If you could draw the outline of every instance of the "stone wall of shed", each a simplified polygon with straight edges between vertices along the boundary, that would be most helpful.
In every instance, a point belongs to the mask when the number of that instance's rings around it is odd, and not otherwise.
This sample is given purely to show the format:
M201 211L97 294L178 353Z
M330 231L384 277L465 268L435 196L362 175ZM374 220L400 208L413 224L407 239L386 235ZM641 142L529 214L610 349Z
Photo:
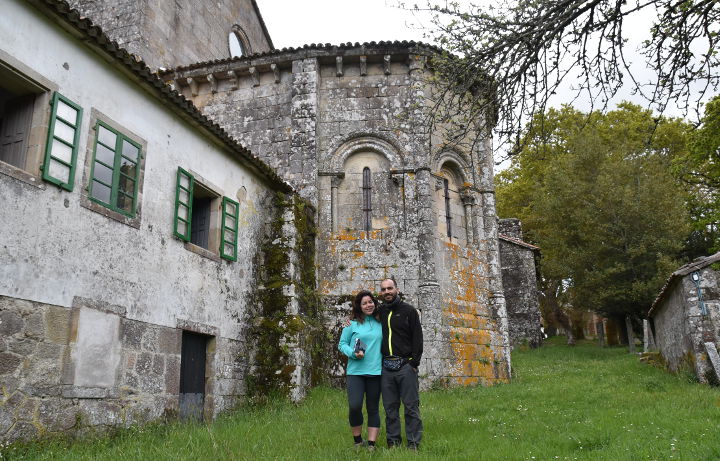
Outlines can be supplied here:
M705 346L706 342L714 343L716 347L720 346L720 277L717 271L709 267L700 270L700 284L703 300L708 312L706 316L702 316L698 300L697 288L690 275L682 276L676 281L659 305L654 308L653 317L655 342L671 371L676 372L686 367L693 371L701 382L708 382L712 373Z
M538 298L535 257L535 251L501 239L499 243L500 247L500 258L502 265L502 279L508 314L510 341L513 348L524 344L533 347L538 347L541 342L541 322Z

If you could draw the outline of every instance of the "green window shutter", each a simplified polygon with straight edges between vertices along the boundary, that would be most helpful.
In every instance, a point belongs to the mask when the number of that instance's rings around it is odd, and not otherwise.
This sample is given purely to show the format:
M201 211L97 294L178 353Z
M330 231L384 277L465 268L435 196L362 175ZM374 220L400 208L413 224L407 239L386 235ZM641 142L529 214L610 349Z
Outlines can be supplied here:
M222 206L222 218L221 231L220 254L222 258L233 261L237 261L237 247L238 235L237 236L238 227L239 203L232 200L227 197L223 197Z
M51 104L52 108L45 153L42 169L42 176L43 180L57 185L69 191L73 190L82 114L82 108L55 91Z
M179 167L177 173L176 195L175 200L174 227L174 235L185 241L189 241L191 234L192 209L194 182L194 176L185 170Z

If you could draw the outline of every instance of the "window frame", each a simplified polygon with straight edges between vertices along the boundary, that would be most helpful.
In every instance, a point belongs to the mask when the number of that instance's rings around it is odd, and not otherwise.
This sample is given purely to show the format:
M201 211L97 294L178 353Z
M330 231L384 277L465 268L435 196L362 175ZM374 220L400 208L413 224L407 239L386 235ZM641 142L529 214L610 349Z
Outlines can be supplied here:
M195 172L178 166L176 176L174 209L173 218L173 236L184 242L184 246L188 250L218 262L222 259L229 261L238 261L238 237L240 209L240 203L226 196L221 189L206 180ZM209 228L210 234L207 249L191 242L192 230L193 201L195 193L195 187L200 187L215 196L211 203L211 220L214 213L213 208L219 204L220 209L215 222L211 222ZM180 199L180 189L186 190L188 203L183 203ZM180 205L187 208L187 219L181 217L179 211ZM185 223L185 234L178 231L179 219ZM181 185L181 177L188 178L188 189ZM226 239L227 231L234 234L231 240ZM232 252L226 252L226 244L231 244ZM231 226L226 226L227 218L231 218ZM234 207L234 214L229 212L229 207Z
M91 108L91 116L87 138L84 169L83 173L81 198L80 202L81 206L139 230L142 217L142 203L145 167L147 158L147 142L139 135L95 108ZM138 155L139 159L137 164L138 168L136 187L136 197L134 205L134 215L118 212L108 206L103 202L90 196L90 190L92 178L92 170L94 166L98 121L110 126L116 131L120 131L122 135L140 146Z
M59 91L59 86L38 73L4 51L0 49L0 66L37 89L29 130L28 143L24 168L0 161L0 173L6 176L44 190L47 186L43 179L40 169L44 156L51 111L48 110L53 92Z
M102 120L97 120L94 128L95 132L95 141L93 144L92 161L88 184L88 198L92 201L106 207L115 212L134 218L138 204L137 202L138 192L138 182L140 171L140 162L143 156L142 146L137 142L132 139ZM93 183L97 182L107 187L108 185L95 177L96 162L108 168L110 166L96 159L98 143L109 149L110 147L100 141L99 137L100 131L100 127L112 132L116 137L112 171L113 172L111 182L109 204L92 195L93 189ZM125 156L122 151L123 143L126 141L138 149L138 157L134 163L136 169L134 178L124 174L121 170L121 162L123 158L133 161L129 157ZM131 196L124 192L120 191L120 180L123 175L134 182L133 194ZM116 205L119 193L132 198L132 205L130 212Z

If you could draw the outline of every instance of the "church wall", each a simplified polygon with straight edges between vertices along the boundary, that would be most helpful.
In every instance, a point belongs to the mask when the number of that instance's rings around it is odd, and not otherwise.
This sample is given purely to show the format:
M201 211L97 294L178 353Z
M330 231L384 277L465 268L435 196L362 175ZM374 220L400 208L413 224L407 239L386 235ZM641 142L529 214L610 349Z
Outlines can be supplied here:
M301 50L240 62L227 62L178 70L165 76L209 115L251 146L259 156L273 166L317 208L317 265L318 289L325 300L328 328L339 335L339 324L349 310L353 294L362 289L378 290L380 280L393 275L407 301L415 305L422 314L426 350L420 372L424 386L445 385L489 384L509 379L509 348L506 317L497 255L493 260L489 254L497 251L497 228L492 188L490 151L483 142L473 154L481 161L469 162L469 153L446 154L443 147L430 148L430 139L422 128L423 105L426 94L424 58L401 50L353 50ZM437 186L445 157L460 161L465 175L453 185L451 207L456 236L449 239L443 236L445 205ZM363 192L362 171L367 166L372 174L372 227L368 233L363 223ZM338 360L330 375L339 377L344 373L341 356L329 350ZM233 78L226 81L229 70L240 76L235 91ZM258 102L254 99L262 94L273 96ZM471 178L481 178L474 190ZM215 83L205 81L211 73ZM441 145L441 135L432 140Z
M207 335L204 416L210 417L237 404L244 394L249 351L247 331L258 309L254 300L261 278L258 264L270 224L278 217L276 186L253 171L228 147L190 123L160 100L103 59L25 2L6 2L0 21L0 61L51 90L55 90L84 109L81 121L76 175L71 192L42 181L36 173L10 176L8 164L0 170L0 233L3 237L0 253L0 439L14 440L69 430L81 432L91 427L119 426L178 414L182 331ZM174 207L178 166L190 171L202 185L239 203L238 245L237 262L220 259L212 247L206 250L173 237ZM92 163L96 120L104 121L142 146L144 169L138 182L142 184L135 219L112 212L88 199L88 165ZM17 31L32 31L32 40Z
M89 17L123 47L132 53L142 56L151 68L168 68L198 62L231 57L227 38L234 25L239 25L247 36L251 52L258 53L270 51L272 46L264 32L251 0L238 0L218 2L208 2L188 0L159 1L147 0L126 0L114 2L99 2L95 0L69 0L70 5Z

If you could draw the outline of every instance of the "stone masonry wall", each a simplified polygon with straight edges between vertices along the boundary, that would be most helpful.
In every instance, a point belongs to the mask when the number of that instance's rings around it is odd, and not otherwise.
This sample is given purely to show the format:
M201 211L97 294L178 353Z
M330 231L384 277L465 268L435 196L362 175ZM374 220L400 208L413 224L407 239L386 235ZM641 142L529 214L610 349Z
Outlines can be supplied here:
M541 317L539 307L536 266L535 261L537 251L522 243L522 233L521 224L518 219L500 219L499 224L499 231L500 237L499 244L502 269L502 279L508 315L510 341L513 348L524 344L533 347L538 347L541 342Z
M109 2L93 0L69 0L70 5L89 17L113 39L129 51L141 57L153 69L174 67L197 62L230 57L228 35L234 25L239 25L247 36L253 53L267 52L273 49L265 35L251 0L237 0L217 2L201 2L189 0L158 1L148 0L125 0Z
M427 92L425 57L397 45L387 48L358 47L316 50L310 48L242 61L228 61L176 70L165 77L208 115L249 146L253 152L278 170L317 210L317 249L318 287L325 301L328 328L339 334L338 322L344 317L353 294L363 288L378 290L381 279L393 275L407 301L416 306L422 315L426 350L421 368L424 386L437 382L453 385L506 381L510 374L507 323L497 254L497 244L490 244L497 232L492 186L491 146L484 143L473 153L432 146L423 118ZM443 241L438 220L445 205L437 191L440 169L449 160L462 175L452 208L461 237ZM372 230L366 233L362 220L362 168L371 168ZM333 374L342 375L341 359L331 346L338 363ZM474 190L470 181L474 177L483 178ZM478 156L482 161L471 161L469 155Z

